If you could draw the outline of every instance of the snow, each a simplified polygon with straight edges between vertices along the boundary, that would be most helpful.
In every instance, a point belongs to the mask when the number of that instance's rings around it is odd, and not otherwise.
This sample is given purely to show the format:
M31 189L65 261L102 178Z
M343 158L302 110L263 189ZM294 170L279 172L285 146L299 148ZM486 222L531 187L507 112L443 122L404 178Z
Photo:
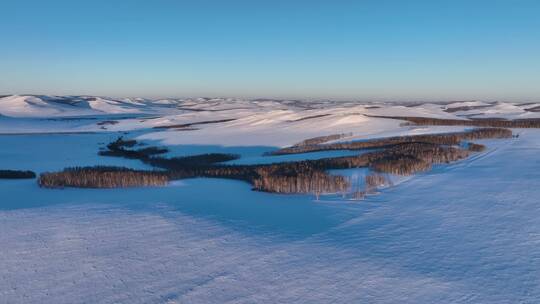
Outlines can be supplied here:
M399 105L397 106L388 105L383 107L369 110L369 114L373 115L382 116L394 116L401 117L405 116L420 117L428 117L444 119L460 119L455 114L444 112L444 106L435 104L423 104L417 106L411 107Z
M167 145L194 144L215 144L227 146L263 145L284 146L292 145L305 139L324 135L339 134L352 132L359 135L366 135L394 129L401 123L395 120L372 118L361 115L344 113L343 109L336 108L329 116L316 117L314 116L325 114L320 111L311 111L307 114L300 115L290 110L283 110L246 114L237 111L235 116L230 114L226 115L220 114L217 118L235 118L236 120L224 123L197 126L198 130L186 131L164 131L154 132L142 135L139 139L159 141ZM184 119L186 115L181 115L175 120L180 122L180 118ZM192 123L193 119L183 120ZM299 119L312 116L316 118Z
M494 118L515 119L536 118L540 118L540 112L530 112L525 110L533 107L536 105L521 106L517 104L505 103L498 103L493 106L489 108L478 111L470 112L467 114L474 114L473 118L474 117L479 118Z
M47 117L60 115L63 113L72 113L72 112L68 105L55 104L49 103L38 97L32 96L19 96L16 95L0 98L0 114L2 115L16 117Z
M0 260L2 297L9 303L51 302L58 303L90 302L171 303L323 303L327 302L420 303L536 303L540 295L538 265L540 226L537 220L540 210L537 201L539 131L526 130L512 142L492 141L488 152L476 158L420 175L359 204L314 203L309 196L283 196L252 192L247 185L237 182L204 179L187 181L181 187L123 190L54 190L64 196L41 189L43 200L56 199L64 204L7 210L0 213L2 256ZM13 186L21 204L27 200L27 186ZM204 192L210 186L220 193L218 201L214 193ZM76 192L87 199L76 205ZM528 159L528 163L513 160Z
M41 95L37 96L29 95L14 95L0 98L0 115L12 117L60 117L81 116L107 114L132 113L141 113L140 107L143 106L148 110L153 111L152 109L146 108L144 103L128 99L122 101L109 98L85 96L47 96Z
M405 273L399 274L381 265L356 258L350 253L301 242L286 243L251 237L221 227L215 223L177 214L172 218L158 214L138 213L115 208L84 207L41 210L32 213L17 211L2 220L11 226L17 221L36 221L36 234L23 230L7 230L13 239L2 237L2 241L18 240L17 245L6 250L7 259L0 262L8 279L27 280L25 284L9 286L2 295L4 299L25 302L43 302L70 303L86 301L94 303L228 303L252 303L257 302L278 303L297 302L310 303L334 299L336 294L343 294L342 300L353 300L358 293L367 293L372 298L382 296L389 300L404 293L400 289L386 294L372 289L374 285L418 290L412 294L431 299L434 293L449 288L435 280L408 277ZM47 275L51 270L55 280L40 280L38 276ZM369 276L355 277L357 270L364 270ZM312 249L319 249L320 256L308 255ZM333 263L323 257L334 254L332 259ZM48 264L58 265L56 269L49 269ZM41 252L41 259L31 252ZM425 285L433 287L423 292ZM305 271L312 266L317 267L311 271ZM344 283L335 284L335 278Z
M446 107L450 109L452 108L467 107L487 107L493 105L491 104L486 102L480 101L465 101L461 102L454 102L447 105Z
M125 106L123 106L120 102L109 100L104 99L99 97L95 97L88 101L89 106L93 109L102 112L111 114L126 113L138 113L139 110ZM130 101L129 104L137 104Z
M34 180L0 180L0 298L2 303L533 303L540 300L540 206L537 201L540 196L540 130L516 129L520 137L506 140L483 140L489 149L465 160L437 166L431 171L403 179L360 202L346 201L329 195L316 202L311 195L279 195L252 191L247 183L220 179L188 179L162 187L119 189L40 189ZM40 172L59 170L67 166L105 164L148 169L140 161L98 156L98 149L120 135L144 140L149 144L170 144L170 155L186 155L210 152L239 153L242 157L234 162L247 164L343 155L356 152L340 151L266 157L262 153L315 136L353 132L345 140L463 130L463 127L423 127L401 125L399 121L361 115L382 113L459 117L454 113L443 112L447 105L425 104L414 107L385 104L376 109L353 103L315 103L310 106L298 102L189 99L174 101L207 111L163 110L148 100L113 100L109 105L138 109L141 116L107 113L80 119L62 119L67 112L54 112L52 106L84 108L84 103L68 105L42 98L5 97L0 102L0 113L27 113L22 116L0 117L0 132L12 135L0 135L0 169L22 169ZM229 122L199 125L192 132L151 129L158 126L236 118ZM513 115L525 106L503 104L473 111L487 115ZM336 170L331 173L363 177L366 169ZM96 123L112 119L119 122L104 129ZM31 112L43 105L43 112Z
M99 147L103 147L110 142L117 138L120 134L108 133L99 133L93 134L89 134L35 134L13 135L0 135L0 168L4 169L21 170L31 170L39 173L49 171L59 171L66 167L104 165L115 165L143 169L151 169L137 160L124 159L109 157L98 157Z

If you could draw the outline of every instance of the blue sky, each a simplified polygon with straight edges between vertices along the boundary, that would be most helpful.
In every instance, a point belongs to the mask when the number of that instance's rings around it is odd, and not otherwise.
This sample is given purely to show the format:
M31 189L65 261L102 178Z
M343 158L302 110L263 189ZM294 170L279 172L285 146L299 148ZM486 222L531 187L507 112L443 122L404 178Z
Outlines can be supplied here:
M322 98L374 100L434 100L469 99L540 100L540 1L534 0L448 0L298 1L228 1L118 0L100 1L52 0L48 1L0 0L0 94L80 94L159 97L170 96L212 96Z

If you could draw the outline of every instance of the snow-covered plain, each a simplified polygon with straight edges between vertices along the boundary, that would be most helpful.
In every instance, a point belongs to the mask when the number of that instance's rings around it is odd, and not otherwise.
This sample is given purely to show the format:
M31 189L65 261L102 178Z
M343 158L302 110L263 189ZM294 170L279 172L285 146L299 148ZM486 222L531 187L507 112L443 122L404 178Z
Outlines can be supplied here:
M514 130L520 138L483 141L489 149L470 158L407 179L360 202L345 201L329 196L318 202L308 195L278 195L251 191L247 183L219 179L192 179L173 183L166 187L101 190L93 189L41 190L34 180L0 180L0 303L539 303L540 294L540 130ZM185 155L209 152L232 152L242 154L239 163L272 162L260 154L316 136L343 133L353 133L344 140L459 130L463 127L420 127L400 125L400 121L367 117L362 114L463 118L469 111L480 117L529 117L539 113L524 110L536 105L471 102L413 105L283 101L247 101L228 99L170 99L164 100L95 98L114 101L113 108L83 102L93 97L62 97L10 96L0 100L0 169L27 169L39 172L59 170L67 166L103 164L145 168L139 161L97 156L97 149L120 135L170 147L172 155ZM192 125L196 130L152 129L157 126L174 125L235 118L228 122ZM31 111L17 103L29 99ZM290 157L324 157L325 153ZM444 111L453 107L461 111ZM276 161L288 160L281 155Z

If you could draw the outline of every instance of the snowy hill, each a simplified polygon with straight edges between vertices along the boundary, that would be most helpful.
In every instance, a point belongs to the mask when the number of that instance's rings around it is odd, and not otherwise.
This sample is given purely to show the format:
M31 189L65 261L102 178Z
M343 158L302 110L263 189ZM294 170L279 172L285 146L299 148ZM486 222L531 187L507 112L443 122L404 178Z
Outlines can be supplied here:
M343 140L351 140L407 134L458 131L465 127L406 126L399 120L379 118L373 116L407 116L452 119L489 118L523 119L528 118L540 118L540 103L523 103L464 101L440 103L397 103L355 102L260 99L248 100L229 98L175 98L159 99L137 98L116 98L89 96L12 95L0 98L0 133L99 132L145 130L139 139L160 142L167 145L193 144L231 146L288 146L308 138L338 134L352 134Z
M107 114L132 113L137 113L141 112L141 107L146 108L144 103L135 103L131 101L120 101L99 97L77 96L69 96L19 95L6 96L0 99L0 114L5 116L16 117L48 117L77 116Z
M230 98L188 98L182 99L176 98L154 99L134 97L128 98L115 98L95 96L62 96L40 95L12 95L8 96L0 96L0 115L14 117L59 117L135 113L156 113L175 114L170 112L177 109L179 113L192 112L254 111L254 113L283 110L299 113L309 111L311 115L319 115L315 112L326 112L334 110L342 112L360 112L373 115L414 116L446 118L473 117L484 118L489 117L512 118L510 119L540 117L540 103L517 103L501 102L461 101L442 103L391 103L355 102L286 100L264 99L245 100Z

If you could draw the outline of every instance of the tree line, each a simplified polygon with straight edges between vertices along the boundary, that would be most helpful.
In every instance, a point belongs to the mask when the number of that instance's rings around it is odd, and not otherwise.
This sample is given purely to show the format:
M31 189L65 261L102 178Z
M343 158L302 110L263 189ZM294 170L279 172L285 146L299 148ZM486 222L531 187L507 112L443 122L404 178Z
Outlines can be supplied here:
M451 162L465 158L476 151L483 149L482 145L471 143L459 147L460 141L483 138L505 138L513 135L510 130L489 128L456 133L429 135L403 136L360 142L360 146L377 146L381 148L358 155L266 164L244 165L224 164L224 162L239 158L234 154L213 153L180 157L166 157L162 155L165 148L155 147L147 147L136 149L137 141L120 138L107 145L107 150L98 152L103 155L138 159L163 171L145 171L111 167L69 168L61 172L41 174L39 184L44 187L91 187L102 188L137 186L153 186L164 185L170 180L199 177L227 178L245 181L251 184L255 190L279 193L312 193L317 197L325 193L338 193L355 192L354 196L360 197L389 181L384 180L384 174L408 175L428 170L435 164ZM348 178L327 174L329 169L369 168L374 174L366 178L366 189L353 189L355 185ZM339 143L348 147L357 143Z
M400 120L404 120L417 125L435 125L458 126L469 126L486 127L509 128L540 128L540 119L538 118L520 119L510 120L499 118L474 118L466 120L454 119L446 119L422 117L402 116L384 116L366 115L366 116L378 118L383 118Z
M122 167L97 166L93 167L77 167L67 168L60 172L49 172L41 174L38 180L38 184L42 187L51 188L75 187L82 188L119 188L141 186L162 186L167 184L169 180L168 174L165 172L154 171L134 170Z
M344 134L333 134L325 136L320 136L307 139L293 145L297 147L313 145L324 143L329 141L336 140L343 138L343 137L352 136L352 132L347 134L343 133Z
M469 131L437 134L432 134L405 136L399 136L361 141L342 142L329 144L296 145L270 152L269 154L274 155L296 154L301 153L336 150L355 150L383 148L400 144L417 142L424 143L430 143L442 145L456 145L465 140L472 140L492 138L508 138L512 137L512 131L504 128L478 128Z

